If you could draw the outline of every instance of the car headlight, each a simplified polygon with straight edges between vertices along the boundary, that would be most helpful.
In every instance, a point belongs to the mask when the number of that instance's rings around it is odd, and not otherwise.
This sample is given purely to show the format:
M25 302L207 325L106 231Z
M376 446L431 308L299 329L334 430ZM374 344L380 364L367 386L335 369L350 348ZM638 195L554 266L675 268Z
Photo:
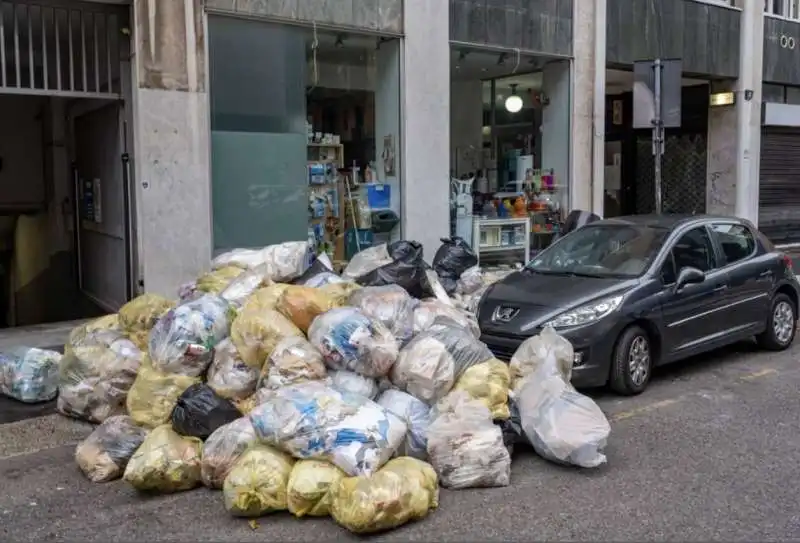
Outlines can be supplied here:
M622 304L623 296L620 295L593 302L561 314L547 322L544 326L550 326L554 328L564 328L578 326L590 323L598 320L606 316L616 310Z

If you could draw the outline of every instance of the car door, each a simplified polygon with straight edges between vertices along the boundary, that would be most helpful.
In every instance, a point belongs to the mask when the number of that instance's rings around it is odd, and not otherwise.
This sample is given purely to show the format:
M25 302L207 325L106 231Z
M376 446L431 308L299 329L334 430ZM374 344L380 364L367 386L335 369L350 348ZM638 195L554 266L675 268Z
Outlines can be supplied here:
M663 321L663 351L666 359L681 358L708 348L720 331L720 313L726 304L728 274L718 266L718 259L709 230L703 225L687 231L675 241L661 271L664 288L661 305ZM702 283L686 285L676 290L676 282L681 270L686 267L695 267L707 275Z
M728 276L727 306L723 309L726 335L748 335L763 327L769 310L770 293L773 279L772 263L766 255L757 256L757 246L755 236L748 226L740 223L720 221L711 225L712 236L718 248L718 252L722 260L721 264Z

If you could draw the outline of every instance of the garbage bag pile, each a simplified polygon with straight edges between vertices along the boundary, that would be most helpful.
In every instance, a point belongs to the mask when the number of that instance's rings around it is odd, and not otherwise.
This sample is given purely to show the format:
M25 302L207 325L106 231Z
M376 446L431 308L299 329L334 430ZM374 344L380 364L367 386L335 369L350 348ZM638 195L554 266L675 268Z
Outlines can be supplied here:
M481 340L476 319L446 294L483 288L491 279L475 265L473 252L461 239L445 240L431 267L424 262L420 244L402 241L358 252L340 276L323 259L311 260L306 242L286 243L257 250L235 250L216 257L209 273L180 288L174 301L146 294L126 304L119 314L98 319L73 330L62 359L55 353L32 351L0 355L0 391L27 401L46 401L58 391L60 413L100 425L75 451L76 463L88 479L100 483L120 478L140 492L175 493L203 486L221 491L220 504L230 515L251 518L284 511L297 517L328 517L354 533L378 533L427 516L438 507L439 486L452 489L509 486L512 445L527 442L545 459L592 468L605 461L602 450L608 435L608 423L594 403L569 386L572 355L570 344L550 329L524 343L510 364L497 360Z

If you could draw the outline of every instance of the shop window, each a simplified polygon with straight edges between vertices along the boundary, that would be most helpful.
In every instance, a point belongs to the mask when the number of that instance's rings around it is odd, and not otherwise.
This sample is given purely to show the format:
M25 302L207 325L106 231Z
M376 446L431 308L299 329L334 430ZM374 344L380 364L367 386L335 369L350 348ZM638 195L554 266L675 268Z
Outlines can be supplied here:
M317 252L326 252L334 262L346 262L358 249L400 237L401 196L400 167L399 40L353 34L319 32L312 29L215 16L209 16L212 188L214 244L216 252L236 247L257 247L290 240L311 239Z

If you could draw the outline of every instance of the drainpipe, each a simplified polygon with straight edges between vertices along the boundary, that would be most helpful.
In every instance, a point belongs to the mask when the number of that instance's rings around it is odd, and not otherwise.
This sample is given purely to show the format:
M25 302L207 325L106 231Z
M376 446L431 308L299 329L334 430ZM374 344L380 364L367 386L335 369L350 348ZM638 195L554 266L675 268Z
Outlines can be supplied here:
M594 0L594 74L593 97L592 169L591 182L591 211L602 217L604 209L605 137L606 91L606 39L607 17L607 0Z

